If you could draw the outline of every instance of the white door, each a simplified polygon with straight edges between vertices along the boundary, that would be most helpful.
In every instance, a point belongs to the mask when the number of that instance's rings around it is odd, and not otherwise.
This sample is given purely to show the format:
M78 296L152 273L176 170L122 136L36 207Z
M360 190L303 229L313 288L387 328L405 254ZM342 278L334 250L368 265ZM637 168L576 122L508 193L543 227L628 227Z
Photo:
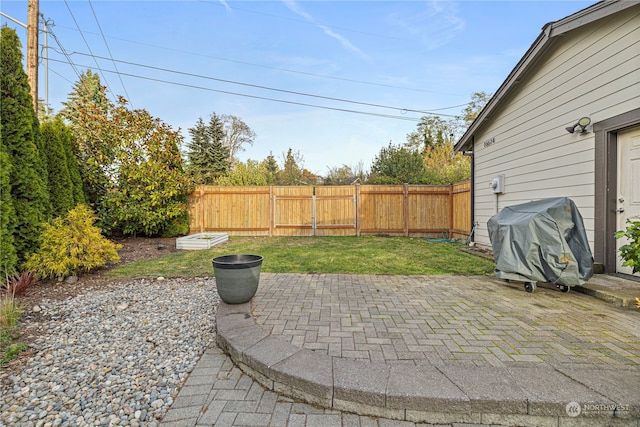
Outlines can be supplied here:
M617 230L622 230L626 229L626 219L640 220L640 127L635 127L618 133L617 144L618 142L618 191ZM622 266L623 261L620 256L617 256L617 261L616 272L632 275L632 268ZM627 239L618 239L616 249L627 243ZM640 276L640 272L634 275Z

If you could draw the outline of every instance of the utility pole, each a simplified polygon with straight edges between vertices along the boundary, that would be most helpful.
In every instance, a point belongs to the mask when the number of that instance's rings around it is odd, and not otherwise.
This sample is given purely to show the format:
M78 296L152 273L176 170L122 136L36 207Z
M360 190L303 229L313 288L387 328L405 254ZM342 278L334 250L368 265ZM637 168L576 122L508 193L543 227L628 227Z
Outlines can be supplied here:
M43 51L44 57L44 107L45 115L48 116L50 109L48 94L49 93L48 84L49 77L48 76L48 32L47 21L44 16L45 15L39 14L43 21L44 43L44 47Z
M48 94L48 28L47 21L41 13L40 16L43 20L44 44L43 48L44 56L44 81L45 89L44 98L45 108L48 114L49 107ZM8 19L26 29L29 27L24 23L0 11L0 15Z
M28 0L27 40L27 70L28 82L30 86L31 94L33 101L34 111L38 114L38 46L39 24L39 0Z

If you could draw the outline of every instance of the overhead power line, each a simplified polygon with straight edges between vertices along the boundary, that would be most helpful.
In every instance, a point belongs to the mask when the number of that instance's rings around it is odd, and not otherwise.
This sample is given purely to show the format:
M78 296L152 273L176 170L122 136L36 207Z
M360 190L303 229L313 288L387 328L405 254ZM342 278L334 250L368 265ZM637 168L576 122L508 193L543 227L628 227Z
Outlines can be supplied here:
M88 2L101 35L115 69L118 70L117 65L113 59L113 56L103 32L92 3L91 0L88 0ZM120 74L118 74L119 79L126 96L127 100L133 105L132 101L128 93Z
M93 53L86 38L85 37L83 32L80 28L76 19L69 5L67 0L64 0L64 2L81 36L84 42L92 56L93 56ZM94 61L96 66L98 70L101 74L105 84L106 88L110 88L108 81L102 72L102 70L94 56ZM110 91L115 101L115 94L111 89Z
M58 76L72 85L73 85L73 82L68 79L63 75L52 69L50 69L50 71ZM55 62L59 62L61 61L57 61Z
M377 113L354 110L342 108L325 106L292 101L240 93L204 87L191 84L177 82L161 79L133 74L109 70L101 70L104 72L117 74L118 73L124 76L136 78L168 84L219 93L243 97L287 104L297 105L328 110L336 111L394 119L419 122L420 117L411 117ZM65 61L54 59L50 59L50 61L65 63ZM90 68L90 66L81 65L81 66Z
M174 52L218 60L233 63L273 70L282 71L290 73L346 82L374 86L381 87L385 87L410 91L428 93L447 95L460 95L458 94L444 93L421 88L400 86L382 83L339 77L278 67L271 66L232 59L182 50L140 42L118 37L110 36L106 36L109 38L143 46ZM63 26L59 27L76 31L79 29ZM89 31L84 32L88 34L96 34ZM448 107L442 109L451 109L457 107Z
M255 88L277 92L334 101L379 108L390 109L402 112L402 113L411 112L429 115L438 115L450 117L456 117L455 115L439 113L435 113L431 111L420 110L402 107L390 106L378 104L326 96L270 87L266 86L223 79L213 77L204 75L174 70L165 68L131 62L130 61L118 60L111 58L110 60L116 62L139 67L181 75L216 81L231 84ZM76 54L84 56L90 56L95 59L102 59L109 60L108 58L80 52L73 52L72 55Z
M81 75L81 74L77 67L74 63L70 56L60 42L52 28L56 25L52 22L49 27L49 32L60 49L59 53L61 53L67 60L67 61L72 68L79 80ZM55 50L54 47L50 49Z

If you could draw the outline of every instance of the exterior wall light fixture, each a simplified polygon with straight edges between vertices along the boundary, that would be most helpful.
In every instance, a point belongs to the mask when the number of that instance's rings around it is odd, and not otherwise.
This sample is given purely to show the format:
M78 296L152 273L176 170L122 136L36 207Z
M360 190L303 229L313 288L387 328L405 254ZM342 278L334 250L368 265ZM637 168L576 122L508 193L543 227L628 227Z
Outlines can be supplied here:
M591 123L591 119L588 117L583 117L579 119L579 120L575 125L571 126L565 128L567 132L571 133L571 134L575 133L577 127L578 128L579 128L581 134L583 134L588 133L587 126Z

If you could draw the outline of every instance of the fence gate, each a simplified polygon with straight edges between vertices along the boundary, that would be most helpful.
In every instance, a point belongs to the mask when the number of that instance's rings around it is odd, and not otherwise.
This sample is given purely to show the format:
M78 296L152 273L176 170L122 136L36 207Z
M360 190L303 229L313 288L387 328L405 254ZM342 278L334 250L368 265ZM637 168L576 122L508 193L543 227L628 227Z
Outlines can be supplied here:
M334 187L289 187L279 188L273 195L273 235L313 236L356 235L357 223L357 201L354 186L336 186Z

